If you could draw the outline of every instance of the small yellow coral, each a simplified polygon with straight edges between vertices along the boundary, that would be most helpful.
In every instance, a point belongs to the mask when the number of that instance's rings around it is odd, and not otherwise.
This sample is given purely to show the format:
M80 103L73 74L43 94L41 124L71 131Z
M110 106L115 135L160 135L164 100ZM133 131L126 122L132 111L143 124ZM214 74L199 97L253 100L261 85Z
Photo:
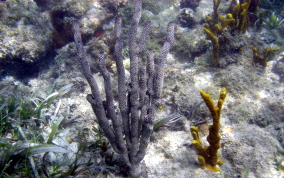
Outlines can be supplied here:
M210 16L206 16L206 21L210 22L212 19Z
M257 63L264 67L268 66L267 65L267 61L268 63L269 57L271 57L272 56L274 52L279 51L279 49L272 48L266 49L263 50L263 57L261 57L259 53L258 53L256 48L254 47L252 47L253 53L253 63L255 64Z
M228 27L230 24L235 22L235 19L233 19L232 14L227 14L227 18L225 18L225 17L220 15L219 18L219 19L221 22L221 27L222 25L221 31L222 31L227 28L228 28Z
M248 22L247 18L248 10L247 9L243 9L243 10L240 15L239 30L243 32L245 32L246 31L248 26Z
M218 165L222 164L222 160L220 158L218 154L218 150L221 146L220 139L221 141L221 137L219 133L220 127L220 117L223 104L227 94L227 92L225 88L223 88L220 93L219 99L217 105L218 106L214 106L214 102L211 98L211 96L203 91L199 91L202 97L210 111L213 119L213 125L210 125L209 130L209 134L207 137L207 141L209 142L209 146L207 147L203 147L198 132L198 128L193 126L191 128L191 132L194 140L192 142L199 156L198 158L201 168L206 168L211 171L216 172L220 170L219 166Z
M214 65L218 65L219 57L219 48L218 37L214 35L212 31L209 30L211 29L204 28L204 30L207 35L211 41L213 45L213 48L212 53L213 57L212 61Z

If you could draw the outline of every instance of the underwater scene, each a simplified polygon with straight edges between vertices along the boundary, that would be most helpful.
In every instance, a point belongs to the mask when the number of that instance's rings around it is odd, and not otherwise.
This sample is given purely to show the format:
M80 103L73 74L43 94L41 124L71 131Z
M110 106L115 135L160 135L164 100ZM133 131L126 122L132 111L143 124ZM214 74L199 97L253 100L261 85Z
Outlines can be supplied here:
M0 6L0 178L32 177L37 178L87 178L91 177L108 178L138 177L149 178L284 178L284 0L80 0L1 0Z

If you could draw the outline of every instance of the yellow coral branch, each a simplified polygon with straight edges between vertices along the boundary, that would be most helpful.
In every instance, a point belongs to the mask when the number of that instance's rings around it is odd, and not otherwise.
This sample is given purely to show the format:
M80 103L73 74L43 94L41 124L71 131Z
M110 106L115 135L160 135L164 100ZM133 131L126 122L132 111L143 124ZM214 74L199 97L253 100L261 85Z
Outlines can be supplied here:
M227 92L225 88L223 88L220 93L219 99L216 107L215 108L214 103L210 95L201 90L200 93L203 99L210 111L213 119L213 125L209 125L209 134L207 137L207 142L208 140L210 146L206 148L202 146L202 142L199 138L198 132L198 128L193 126L191 128L191 132L194 139L192 143L197 151L199 156L198 158L201 168L206 168L211 171L216 172L220 170L218 165L222 162L218 154L218 150L221 146L220 139L221 141L221 137L219 133L220 127L220 117L223 104L227 94Z
M261 57L259 53L258 53L256 48L254 47L252 47L253 53L253 63L255 64L257 63L263 66L264 67L268 66L267 65L267 64L269 57L271 57L272 56L274 52L279 51L279 49L272 48L266 49L263 50L263 57Z
M212 61L214 65L218 66L216 65L218 65L219 57L219 48L218 37L214 35L212 31L209 30L211 29L204 28L204 30L207 35L210 39L212 43L213 47L212 53L213 57Z

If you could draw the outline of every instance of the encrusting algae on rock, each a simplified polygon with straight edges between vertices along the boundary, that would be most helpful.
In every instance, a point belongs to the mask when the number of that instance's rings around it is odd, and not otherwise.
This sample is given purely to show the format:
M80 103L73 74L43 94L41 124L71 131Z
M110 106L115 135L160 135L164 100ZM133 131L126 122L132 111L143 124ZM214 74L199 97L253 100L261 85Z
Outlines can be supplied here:
M226 88L223 88L220 93L220 94L217 106L215 108L213 100L211 99L210 95L201 90L200 93L203 99L210 111L213 119L213 125L209 125L209 134L207 137L207 141L209 142L209 146L207 147L203 147L198 132L198 128L194 126L191 127L191 132L194 140L192 142L195 148L198 153L198 160L202 169L206 168L211 171L216 172L220 170L219 166L217 166L222 164L222 160L220 158L218 154L218 150L221 146L220 139L221 141L221 137L219 133L220 127L220 117L222 108L225 98L227 94Z

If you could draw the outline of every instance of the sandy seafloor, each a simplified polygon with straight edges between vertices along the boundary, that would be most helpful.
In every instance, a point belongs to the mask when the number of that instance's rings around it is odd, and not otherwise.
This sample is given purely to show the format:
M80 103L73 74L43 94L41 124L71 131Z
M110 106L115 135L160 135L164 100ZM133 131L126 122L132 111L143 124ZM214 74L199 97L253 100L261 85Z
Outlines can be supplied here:
M283 137L284 121L284 97L283 92L284 86L282 73L277 72L277 65L283 64L284 56L280 51L265 69L251 65L252 55L245 54L240 56L239 61L223 68L194 64L189 67L187 63L182 63L172 54L168 55L169 64L166 69L163 96L165 103L163 109L158 111L158 119L175 112L189 115L192 111L202 100L198 90L203 90L211 95L216 103L222 86L228 89L228 93L222 110L221 123L221 147L219 154L223 161L220 172L214 173L199 167L196 152L191 144L192 138L189 127L197 120L208 120L210 126L210 114L204 103L198 109L195 117L185 119L160 129L153 134L144 159L149 178L188 178L192 177L199 178L218 177L231 178L240 177L251 163L249 178L269 178L284 177L282 171L276 171L276 161L284 157L279 137ZM69 94L63 97L59 113L65 113L68 107L70 108L68 119L73 119L74 123L64 127L59 136L63 138L72 137L72 148L76 151L77 131L85 129L89 131L89 140L95 139L92 127L98 125L94 122L95 116L91 109L90 104L85 100L86 95L90 93L90 89L83 75L74 50L74 43L70 43L60 49L54 63L47 69L42 70L38 77L28 79L28 86L9 75L1 81L2 90L7 90L16 84L23 93L35 93L44 98L55 81L57 89L70 83L74 84ZM100 73L93 74L98 82L103 93L103 80ZM200 133L202 140L206 145L206 134ZM50 110L51 114L56 106L55 104ZM199 61L201 57L196 57L195 61ZM112 77L115 81L115 73Z

